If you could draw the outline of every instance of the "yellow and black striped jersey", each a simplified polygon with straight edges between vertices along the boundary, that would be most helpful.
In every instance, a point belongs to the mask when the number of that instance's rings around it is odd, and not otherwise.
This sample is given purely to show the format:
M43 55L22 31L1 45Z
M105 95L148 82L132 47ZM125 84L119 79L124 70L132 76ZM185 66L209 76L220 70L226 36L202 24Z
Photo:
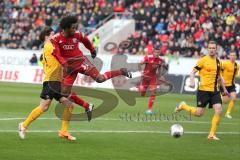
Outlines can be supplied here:
M209 91L213 92L218 90L219 89L218 78L220 73L221 67L221 62L216 58L212 58L209 56L205 56L201 58L200 58L197 64L194 68L197 71L199 71L200 81L199 90L205 91Z
M222 76L225 82L226 87L227 86L231 86L235 84L235 78L237 77L240 65L235 62L236 63L234 63L229 60L225 60L227 61L222 62L222 71L221 69Z

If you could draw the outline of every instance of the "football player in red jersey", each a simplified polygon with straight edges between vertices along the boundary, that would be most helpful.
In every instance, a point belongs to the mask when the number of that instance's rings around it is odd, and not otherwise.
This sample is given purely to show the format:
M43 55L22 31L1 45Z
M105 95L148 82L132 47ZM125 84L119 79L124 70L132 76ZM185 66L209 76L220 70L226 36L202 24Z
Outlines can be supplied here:
M150 55L146 55L140 65L145 65L141 79L140 85L139 86L139 90L141 94L141 96L145 96L148 86L150 89L150 96L148 104L148 108L146 112L146 114L153 114L152 109L153 104L155 99L158 82L158 78L157 74L158 68L159 70L163 62L163 60L159 57L160 53L160 50L155 50L153 54Z
M96 51L87 36L84 35L80 32L76 31L78 24L78 20L77 16L67 16L62 18L60 22L60 27L62 30L61 32L55 35L51 41L54 45L55 49L53 54L57 59L64 67L63 72L63 84L62 91L64 95L68 96L71 92L72 86L76 78L78 73L80 73L89 76L97 82L101 83L111 78L122 75L132 79L132 75L126 68L122 68L118 70L105 72L104 74L100 74L97 68L84 56L82 52L79 48L79 43L82 43L90 52L93 59L96 57ZM76 96L74 96L71 98L75 103L80 104L77 102L83 101Z

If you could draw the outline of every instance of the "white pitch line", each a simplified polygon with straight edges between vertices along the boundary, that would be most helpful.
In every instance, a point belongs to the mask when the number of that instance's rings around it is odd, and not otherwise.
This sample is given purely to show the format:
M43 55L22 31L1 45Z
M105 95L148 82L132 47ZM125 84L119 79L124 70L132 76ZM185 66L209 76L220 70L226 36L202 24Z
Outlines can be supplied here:
M12 117L10 118L0 118L0 121L9 121L13 120L11 121L18 120L23 120L27 118L22 117L24 118L16 117ZM38 120L55 120L59 118L57 118L38 118Z
M165 131L151 131L141 130L143 131L137 130L128 130L124 131L118 130L86 130L71 130L68 132L77 133L144 133L161 134L169 134L169 132ZM59 131L57 130L30 130L27 132L34 133L56 133ZM196 131L191 131L187 132L183 132L186 134L208 134L208 132ZM217 134L236 135L240 135L240 132L217 132ZM0 133L16 133L19 131L15 130L0 130Z
M127 120L123 119L123 120L119 118L120 119L114 118L97 118L92 120L95 121L93 120L100 121L115 121L132 122L148 122L146 123L155 122L174 123L172 122L177 123L184 123L201 124L211 124L211 122L209 121L190 121L192 120L186 121L188 120L182 121L166 120L150 120L148 119L147 121L135 120ZM19 120L23 120L26 118L14 117L9 117L5 118L0 118L0 121L12 121ZM58 120L59 118L54 117L50 117L46 118L42 117L44 118L38 118L38 120ZM221 124L232 125L239 125L240 123L240 122L235 122L237 123L231 122L221 122Z

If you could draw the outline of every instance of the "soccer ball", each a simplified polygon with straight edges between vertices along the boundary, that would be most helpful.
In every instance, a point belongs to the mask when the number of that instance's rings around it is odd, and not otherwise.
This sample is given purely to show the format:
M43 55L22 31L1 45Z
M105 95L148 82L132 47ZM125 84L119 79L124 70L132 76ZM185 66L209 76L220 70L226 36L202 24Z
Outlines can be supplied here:
M171 136L176 137L174 138L178 138L182 136L183 134L183 127L179 124L173 124L170 129L170 132Z

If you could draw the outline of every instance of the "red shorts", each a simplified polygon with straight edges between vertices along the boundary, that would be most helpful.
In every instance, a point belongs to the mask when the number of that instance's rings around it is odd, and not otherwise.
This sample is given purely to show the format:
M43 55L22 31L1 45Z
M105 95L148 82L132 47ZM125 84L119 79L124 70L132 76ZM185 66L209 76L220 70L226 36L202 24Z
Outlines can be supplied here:
M143 96L145 95L148 88L149 86L151 94L155 94L157 87L157 77L155 76L151 76L153 77L142 77L142 78L141 82L139 86L139 90L142 96Z
M72 68L73 70L72 74L67 73L65 67L63 70L63 82L62 80L63 85L65 85L72 86L74 82L75 81L78 74L79 73L89 76L94 79L96 79L99 75L100 74L97 68L85 57L81 58L75 59L70 62L68 62L68 66Z

